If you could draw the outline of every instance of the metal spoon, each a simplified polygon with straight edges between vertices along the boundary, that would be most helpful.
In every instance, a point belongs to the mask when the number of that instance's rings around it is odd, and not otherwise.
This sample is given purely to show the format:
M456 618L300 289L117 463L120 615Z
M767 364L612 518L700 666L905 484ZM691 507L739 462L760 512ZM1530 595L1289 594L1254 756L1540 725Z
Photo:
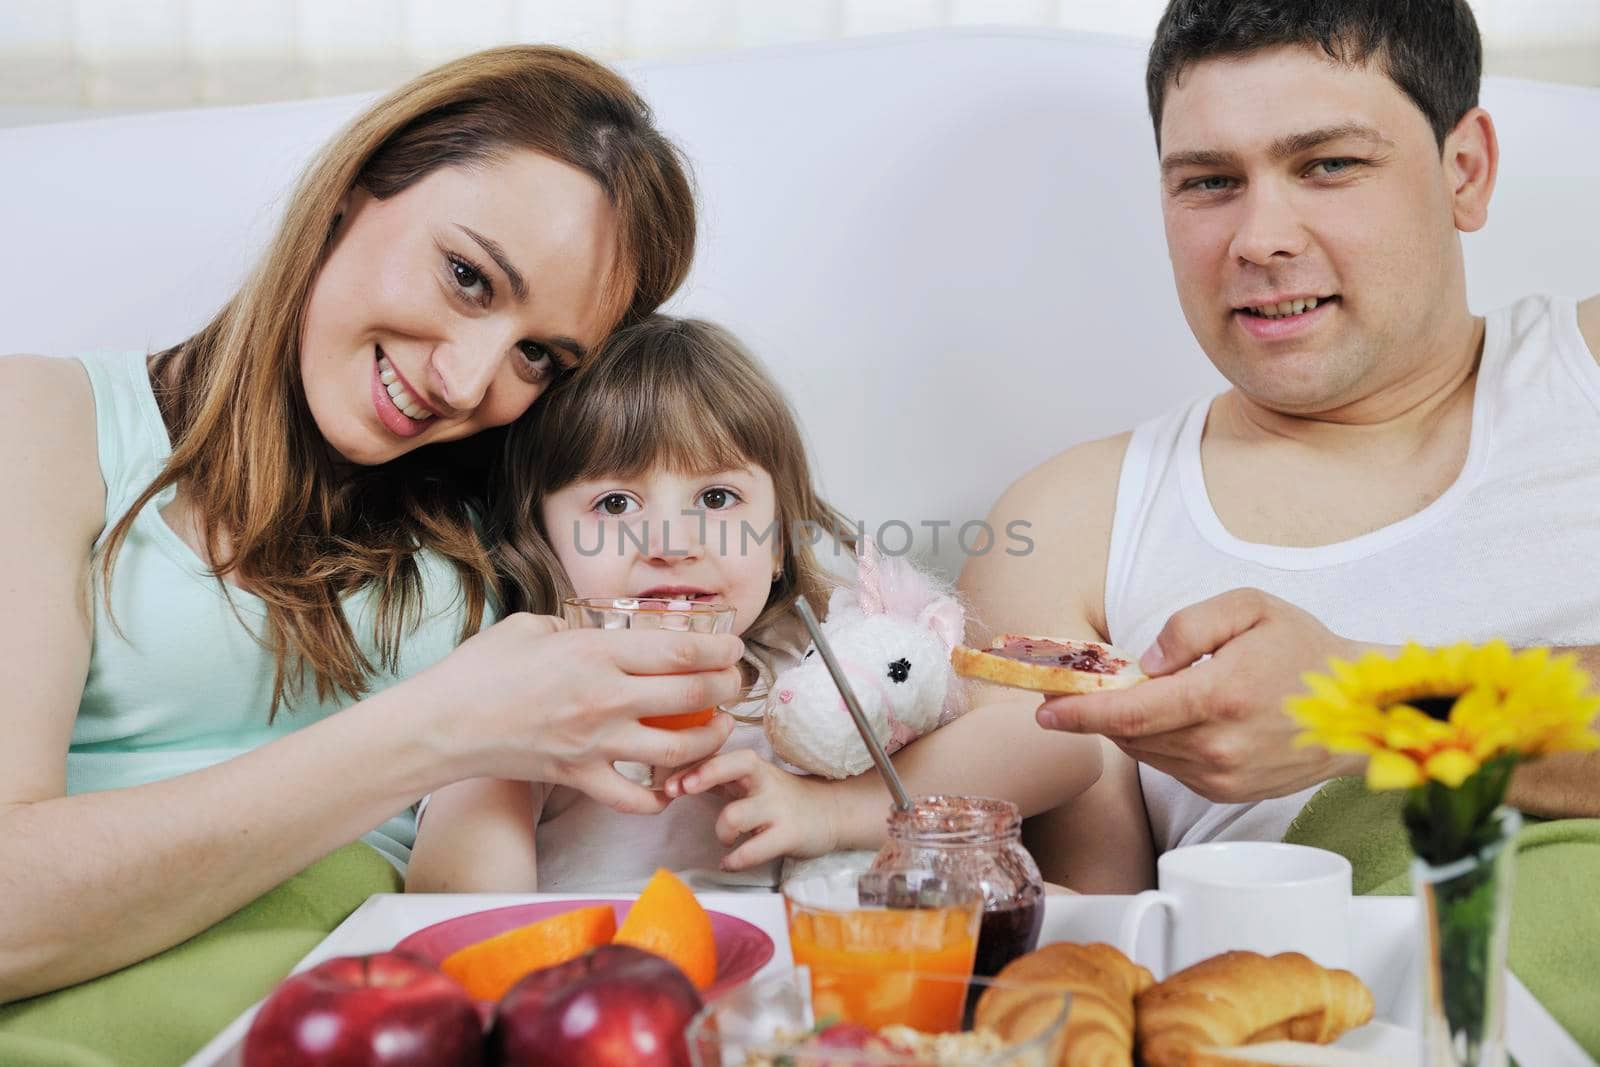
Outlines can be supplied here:
M911 800L890 761L872 730L852 688L849 683L807 602L802 596L796 602L796 608L827 668L879 772L891 793L895 807L901 811L909 811L912 806Z

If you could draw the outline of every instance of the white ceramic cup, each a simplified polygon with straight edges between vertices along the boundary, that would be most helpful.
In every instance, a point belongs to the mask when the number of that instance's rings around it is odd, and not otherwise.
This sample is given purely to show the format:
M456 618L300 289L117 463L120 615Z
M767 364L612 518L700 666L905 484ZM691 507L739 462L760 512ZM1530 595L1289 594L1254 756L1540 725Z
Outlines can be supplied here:
M1130 958L1136 958L1145 917L1155 907L1167 912L1162 958L1139 960L1162 976L1228 950L1250 950L1269 955L1289 951L1301 952L1324 967L1349 967L1349 916L1352 887L1351 865L1345 857L1322 849L1274 842L1217 842L1176 848L1163 854L1157 863L1159 889L1138 893L1124 913L1118 944Z

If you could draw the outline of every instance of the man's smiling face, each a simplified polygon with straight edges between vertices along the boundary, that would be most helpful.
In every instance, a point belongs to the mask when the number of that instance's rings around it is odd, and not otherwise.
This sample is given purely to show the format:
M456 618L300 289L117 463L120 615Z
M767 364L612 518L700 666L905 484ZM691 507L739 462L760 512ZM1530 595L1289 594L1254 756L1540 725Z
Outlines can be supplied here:
M1284 46L1194 62L1167 86L1161 121L1161 192L1166 235L1181 307L1194 334L1219 370L1250 399L1276 410L1305 416L1331 412L1415 374L1435 356L1428 340L1464 308L1461 252L1449 169L1424 113L1385 75L1379 55L1365 65L1344 65L1313 47Z

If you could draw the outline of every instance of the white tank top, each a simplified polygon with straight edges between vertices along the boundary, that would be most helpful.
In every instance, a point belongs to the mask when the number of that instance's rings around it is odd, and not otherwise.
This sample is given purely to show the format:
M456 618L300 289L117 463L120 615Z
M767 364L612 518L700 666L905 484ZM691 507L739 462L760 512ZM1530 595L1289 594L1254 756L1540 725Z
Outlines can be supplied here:
M1402 520L1346 541L1315 547L1285 547L1241 541L1223 527L1209 501L1200 456L1200 443L1212 396L1139 427L1131 437L1119 482L1106 581L1106 616L1112 642L1139 655L1152 644L1168 617L1180 608L1237 587L1256 587L1299 605L1343 637L1392 645L1411 639L1430 645L1504 637L1513 647L1600 645L1600 584L1592 579L1600 556L1600 368L1579 331L1574 301L1533 295L1487 316L1467 460L1456 481L1429 506ZM1209 840L1279 840L1314 790L1251 804L1212 804L1164 773L1141 765L1141 780L1156 847L1161 850Z

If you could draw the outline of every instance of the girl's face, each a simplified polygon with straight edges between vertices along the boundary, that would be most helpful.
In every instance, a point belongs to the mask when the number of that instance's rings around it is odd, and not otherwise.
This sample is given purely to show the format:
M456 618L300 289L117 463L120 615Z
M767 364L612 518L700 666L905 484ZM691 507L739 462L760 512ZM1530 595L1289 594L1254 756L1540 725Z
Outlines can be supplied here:
M767 471L753 466L694 476L659 469L634 479L606 479L574 483L546 496L541 515L551 543L577 595L688 598L725 603L737 608L734 631L742 635L766 605L782 549L773 482Z
M300 365L307 404L325 440L344 459L355 464L379 464L423 445L462 438L518 419L564 368L577 364L602 340L614 317L601 298L617 244L615 215L599 185L584 172L540 153L519 149L488 165L442 167L385 201L357 189L348 197L333 245L313 285L300 338Z

